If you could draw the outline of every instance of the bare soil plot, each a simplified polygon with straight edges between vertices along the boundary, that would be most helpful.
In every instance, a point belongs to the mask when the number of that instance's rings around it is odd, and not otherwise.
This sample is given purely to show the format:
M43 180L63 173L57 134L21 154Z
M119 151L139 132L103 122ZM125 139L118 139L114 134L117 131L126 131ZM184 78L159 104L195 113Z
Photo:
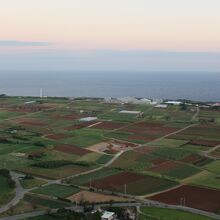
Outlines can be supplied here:
M188 185L184 185L174 189L148 198L150 199L165 203L166 203L174 205L185 205L185 206L194 208L211 212L218 212L220 209L220 190L216 190L212 189L204 188L193 186Z
M85 185L98 189L102 190L106 190L116 192L127 193L133 195L145 195L149 193L166 189L173 186L177 184L176 182L159 178L151 176L147 176L135 173L127 172L122 172L124 173L120 173L100 179L90 182L92 183L88 183Z
M74 114L69 114L65 115L55 114L52 115L52 118L60 120L73 120L78 119L82 116L76 113Z
M217 139L218 141L220 132L220 127L211 125L199 125L201 126L192 127L186 130L185 130L179 134L194 136L198 136L202 137L202 139L206 140L206 138Z
M68 200L72 202L81 203L79 202L85 201L91 203L104 203L112 201L115 202L126 202L131 200L125 198L111 195L107 195L99 193L87 191L82 191L66 198Z
M126 184L132 183L132 182L140 180L144 178L144 176L142 175L137 174L129 172L124 172L122 173L121 173L106 177L102 179L96 180L91 182L91 186L95 188L100 188L107 189L111 190L111 187L114 186L124 186Z
M30 119L32 120L24 120L18 123L22 125L35 126L45 126L48 124L40 120L36 120Z
M96 151L101 152L105 152L108 148L110 144L107 142L103 142L93 145L90 146L86 149L93 151L98 152Z
M101 123L94 126L92 127L94 128L106 130L111 130L118 129L122 127L127 125L126 123L114 122L109 121L105 121Z
M107 153L114 154L126 149L127 148L131 147L132 148L136 146L136 144L130 143L125 141L113 140L109 140L111 141L103 142L99 143L88 147L87 149L97 152L102 152Z
M91 151L84 148L81 148L73 145L65 144L60 144L62 145L57 145L55 148L55 150L62 152L67 153L73 154L81 156L85 155L89 153L91 153Z
M67 127L63 129L69 131L70 131L79 129L84 128L91 126L92 126L92 125L97 123L97 121L91 121L87 122L83 122L79 124L75 124ZM96 126L95 124L94 128Z

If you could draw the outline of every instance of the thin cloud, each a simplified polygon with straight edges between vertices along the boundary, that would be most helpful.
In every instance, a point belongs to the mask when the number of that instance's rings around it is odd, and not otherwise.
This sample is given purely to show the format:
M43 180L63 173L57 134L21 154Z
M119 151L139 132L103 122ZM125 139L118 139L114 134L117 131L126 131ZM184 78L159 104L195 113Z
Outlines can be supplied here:
M24 41L8 40L0 40L0 46L13 47L24 47L22 46L27 47L25 46L29 47L33 47L31 46L36 47L34 46L38 47L45 46L49 46L52 44L49 42L38 42Z

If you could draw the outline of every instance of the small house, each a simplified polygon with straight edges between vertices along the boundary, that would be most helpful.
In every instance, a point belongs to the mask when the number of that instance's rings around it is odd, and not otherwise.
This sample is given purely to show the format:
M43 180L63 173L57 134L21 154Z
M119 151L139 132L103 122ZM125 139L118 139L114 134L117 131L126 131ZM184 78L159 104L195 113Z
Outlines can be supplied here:
M101 217L101 220L116 220L116 214L113 212L105 211Z

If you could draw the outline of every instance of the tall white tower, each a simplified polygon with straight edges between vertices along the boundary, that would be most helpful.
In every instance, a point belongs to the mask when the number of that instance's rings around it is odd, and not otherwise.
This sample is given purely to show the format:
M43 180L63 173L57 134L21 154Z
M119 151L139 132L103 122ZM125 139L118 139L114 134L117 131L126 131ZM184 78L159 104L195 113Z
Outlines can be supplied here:
M40 98L43 98L43 89L41 87L40 92Z

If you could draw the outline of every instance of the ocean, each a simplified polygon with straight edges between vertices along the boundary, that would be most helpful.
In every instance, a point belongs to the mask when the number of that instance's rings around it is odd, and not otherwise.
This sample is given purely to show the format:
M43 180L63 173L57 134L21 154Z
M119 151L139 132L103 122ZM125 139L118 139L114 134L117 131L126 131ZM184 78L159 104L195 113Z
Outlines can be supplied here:
M103 71L96 72L66 71L23 71L0 71L0 94L5 94L13 96L39 96L41 87L45 96L72 97L123 97L127 96L152 98L157 99L189 99L197 101L220 101L220 73L210 73L170 72L119 72L113 72Z

